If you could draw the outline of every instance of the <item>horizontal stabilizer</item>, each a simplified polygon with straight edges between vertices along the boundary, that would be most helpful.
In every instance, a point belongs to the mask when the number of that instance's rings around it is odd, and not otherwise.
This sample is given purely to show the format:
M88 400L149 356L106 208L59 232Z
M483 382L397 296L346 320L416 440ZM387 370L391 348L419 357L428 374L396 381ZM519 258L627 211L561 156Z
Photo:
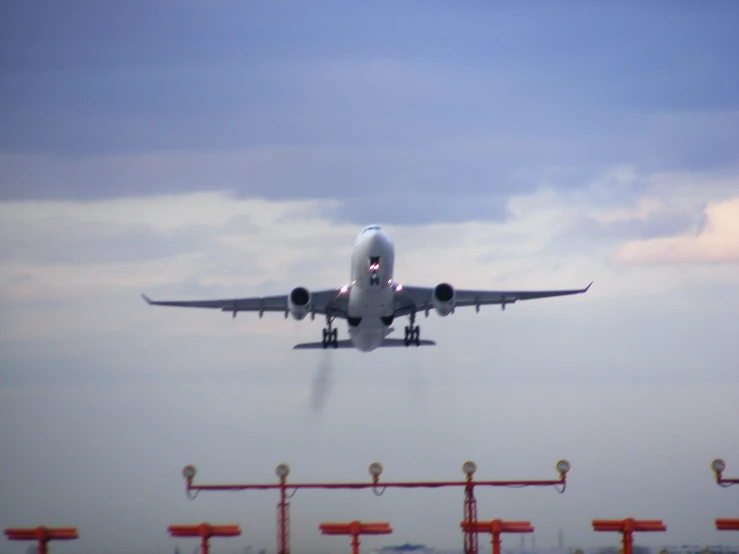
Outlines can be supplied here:
M403 339L387 338L379 345L379 348L388 347L406 347L405 343ZM295 345L292 349L323 349L324 347L322 342L315 342L313 343L303 343ZM337 343L337 348L354 348L353 343L349 340L339 340ZM419 346L432 346L437 344L434 341L428 340L421 340ZM411 348L417 345L413 343L407 348ZM327 349L333 349L333 346L328 346Z
M383 347L406 347L404 339L391 338L387 338L378 346ZM420 340L418 346L432 346L436 345L436 342L431 340ZM413 341L408 348L417 346Z
M323 342L314 342L312 343L303 343L295 345L292 349L323 349L324 347ZM336 348L354 348L354 346L350 340L338 340ZM335 346L330 346L326 349L333 349Z

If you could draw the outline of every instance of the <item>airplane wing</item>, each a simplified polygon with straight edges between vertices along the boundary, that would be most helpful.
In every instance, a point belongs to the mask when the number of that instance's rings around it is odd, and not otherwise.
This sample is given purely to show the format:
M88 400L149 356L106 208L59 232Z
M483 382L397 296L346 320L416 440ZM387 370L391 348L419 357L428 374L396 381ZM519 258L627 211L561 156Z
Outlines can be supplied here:
M237 312L258 312L260 316L265 312L282 312L288 315L288 295L207 300L183 301L155 301L142 294L142 298L150 305L177 307L200 308L218 309L225 312L231 312L235 318ZM324 315L329 315L333 317L346 318L348 306L348 294L343 294L340 288L311 292L311 308L309 313Z
M512 304L520 300L527 300L586 293L592 285L592 281L588 286L582 289L537 291L507 291L485 290L454 290L454 308L474 306L478 309L484 305L500 305L505 309L506 304ZM394 299L396 317L404 316L423 311L427 313L434 308L433 296L435 287L417 287L403 285L401 290L396 293Z

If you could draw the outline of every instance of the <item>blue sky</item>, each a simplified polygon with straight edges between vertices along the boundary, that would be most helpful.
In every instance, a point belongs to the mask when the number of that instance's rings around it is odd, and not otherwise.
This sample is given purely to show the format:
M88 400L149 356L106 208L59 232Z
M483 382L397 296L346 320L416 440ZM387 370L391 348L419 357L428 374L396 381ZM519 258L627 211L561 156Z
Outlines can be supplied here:
M464 459L475 459L483 477L550 476L555 460L567 456L573 464L571 485L562 497L546 491L508 491L480 496L481 516L533 520L539 545L556 544L559 527L573 547L607 543L589 530L594 517L664 518L668 534L643 538L644 545L737 542L711 529L713 517L736 517L736 492L717 488L707 465L721 455L738 475L739 353L735 330L739 314L739 34L739 5L731 2L539 2L321 2L37 2L0 5L0 422L0 526L46 524L79 525L84 537L75 545L54 545L54 552L165 552L175 547L164 531L171 522L219 519L243 523L246 544L274 549L273 497L208 495L186 503L178 470L187 463L198 463L204 481L270 480L276 463L290 462L298 479L359 479L375 458L395 477L455 478ZM503 289L570 288L596 281L587 295L423 320L424 336L438 341L434 351L338 353L330 359L291 351L292 344L319 337L321 323L150 308L138 297L201 298L285 293L299 285L315 289L345 284L350 244L366 223L385 226L396 244L396 279L411 284ZM365 497L300 494L293 502L293 536L310 552L345 546L317 536L318 522L346 516L392 521L395 541L459 547L460 498L429 493L372 502ZM24 546L0 542L0 552L21 553Z
M460 206L447 215L426 206L411 217L428 220L501 217L506 194L534 188L557 168L556 186L576 189L603 166L629 164L645 172L725 170L737 164L739 78L733 68L739 43L732 24L739 10L730 3L559 3L383 3L349 8L341 3L273 5L253 3L81 3L77 9L52 3L3 8L0 147L7 152L73 158L83 166L107 156L141 157L176 152L192 156L230 152L261 157L246 167L232 169L217 160L200 160L197 180L171 176L160 164L126 180L116 176L81 179L23 179L24 169L8 164L3 198L87 198L202 189L233 190L243 197L290 198L340 198L347 204L343 217L359 224L372 213L395 221L402 217L389 204L373 205L366 190L400 194L404 202L424 202L422 192L440 194L448 203L448 190L466 194L451 200ZM479 193L493 194L490 207L475 212Z

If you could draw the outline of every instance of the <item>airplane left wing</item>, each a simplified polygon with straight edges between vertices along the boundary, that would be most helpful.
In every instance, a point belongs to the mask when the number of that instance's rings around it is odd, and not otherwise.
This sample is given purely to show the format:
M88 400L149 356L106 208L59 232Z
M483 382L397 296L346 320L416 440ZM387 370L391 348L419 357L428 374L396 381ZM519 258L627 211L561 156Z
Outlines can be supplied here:
M484 305L500 305L505 309L506 304L512 304L520 300L526 300L560 296L579 294L587 292L592 284L592 281L588 286L581 289L534 291L507 291L485 290L455 290L447 285L443 293L447 295L453 294L453 302L449 301L454 308L474 306L478 309ZM423 311L427 313L434 308L435 302L434 296L436 287L417 287L403 285L401 290L396 292L394 303L396 317L404 316Z
M150 305L176 307L219 309L224 312L231 312L234 318L237 312L258 312L260 316L265 312L284 312L286 318L290 311L288 299L288 295L281 295L258 297L188 301L160 301L152 300L142 293L142 298ZM344 289L330 289L310 293L310 306L307 313L332 316L333 317L346 318L348 305L348 295L341 291Z

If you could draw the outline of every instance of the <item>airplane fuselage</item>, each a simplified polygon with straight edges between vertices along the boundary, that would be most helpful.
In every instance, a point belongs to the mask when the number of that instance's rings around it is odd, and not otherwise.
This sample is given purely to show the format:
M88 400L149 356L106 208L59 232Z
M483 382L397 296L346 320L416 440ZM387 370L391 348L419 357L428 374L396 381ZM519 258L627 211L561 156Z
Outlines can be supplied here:
M351 285L348 289L349 298L348 307L348 324L349 338L357 349L364 352L369 352L377 348L392 330L393 298L395 291L393 280L394 254L394 244L388 236L379 226L371 225L363 230L356 239L351 256Z

